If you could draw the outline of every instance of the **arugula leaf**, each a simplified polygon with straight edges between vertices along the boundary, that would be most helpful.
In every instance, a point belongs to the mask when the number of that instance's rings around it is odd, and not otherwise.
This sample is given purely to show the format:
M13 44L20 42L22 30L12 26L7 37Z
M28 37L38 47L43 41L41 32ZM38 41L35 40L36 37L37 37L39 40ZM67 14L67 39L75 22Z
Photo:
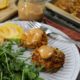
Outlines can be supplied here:
M0 45L0 80L43 80L43 79L39 77L39 73L41 69L42 68L38 69L36 68L34 64L25 64L25 61L22 60L17 58L22 55L23 55L23 53L27 50L25 48L21 47L20 46L20 40L16 40L18 39L14 40L13 39L11 40L5 41L4 44ZM15 48L13 49L14 44L15 46L16 44L18 49L15 50ZM28 60L27 58L26 60Z

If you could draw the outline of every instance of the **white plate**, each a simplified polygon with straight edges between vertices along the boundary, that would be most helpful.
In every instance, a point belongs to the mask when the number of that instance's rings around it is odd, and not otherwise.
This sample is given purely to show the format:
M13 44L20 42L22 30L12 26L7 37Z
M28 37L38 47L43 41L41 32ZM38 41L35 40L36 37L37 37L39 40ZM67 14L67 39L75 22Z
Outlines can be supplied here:
M72 43L68 43L57 41L55 41L51 39L49 39L49 45L57 47L62 50L65 54L65 61L64 65L58 72L50 74L51 73L42 73L39 75L45 79L43 80L76 80L77 77L80 69L80 59L79 52L76 46L74 46L76 45ZM13 23L15 23L23 27L24 29L24 25L25 26L27 30L31 28L28 26L28 23L30 22L22 21L13 21ZM65 36L68 36L66 35L62 32L53 27L52 27L48 25L40 23L43 24L41 25L48 28L54 31L55 32L59 33ZM62 37L58 37L62 39L64 38Z

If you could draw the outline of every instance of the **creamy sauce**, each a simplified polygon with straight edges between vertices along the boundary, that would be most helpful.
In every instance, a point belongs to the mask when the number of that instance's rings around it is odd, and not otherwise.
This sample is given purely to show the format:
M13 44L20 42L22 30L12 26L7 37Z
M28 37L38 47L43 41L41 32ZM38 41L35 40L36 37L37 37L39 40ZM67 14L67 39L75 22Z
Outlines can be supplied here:
M51 57L53 53L53 48L45 45L43 46L41 46L38 50L40 54L40 55L43 59L47 59Z
M32 29L25 33L27 37L26 42L28 43L26 44L31 44L37 42L41 40L43 33L44 32L40 29L36 28L37 29Z

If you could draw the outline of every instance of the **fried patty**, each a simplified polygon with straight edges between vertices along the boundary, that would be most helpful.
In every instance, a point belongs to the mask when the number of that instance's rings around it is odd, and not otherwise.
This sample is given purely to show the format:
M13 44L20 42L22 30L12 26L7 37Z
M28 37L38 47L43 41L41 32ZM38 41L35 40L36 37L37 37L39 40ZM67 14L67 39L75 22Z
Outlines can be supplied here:
M41 46L42 45L46 45L48 42L46 33L42 30L38 28L34 28L36 29L31 29L22 35L21 42L24 47L31 48L36 48Z
M52 53L51 57L47 58L48 59L43 59L40 54L39 49L40 48L38 48L34 50L33 53L32 58L32 62L36 64L36 66L40 66L38 67L43 66L44 66L45 71L51 71L55 72L59 70L63 65L65 60L65 56L63 52L57 48L53 49L53 53ZM47 50L46 49L46 51L47 51Z

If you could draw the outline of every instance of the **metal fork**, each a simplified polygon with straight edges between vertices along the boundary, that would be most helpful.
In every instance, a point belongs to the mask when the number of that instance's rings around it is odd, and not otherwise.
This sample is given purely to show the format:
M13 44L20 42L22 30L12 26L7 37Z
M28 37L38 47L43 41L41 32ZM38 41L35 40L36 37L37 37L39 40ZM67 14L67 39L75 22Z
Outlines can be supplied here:
M76 41L68 37L56 32L54 32L51 30L45 27L44 27L39 23L30 21L29 25L28 23L29 27L34 28L39 28L45 31L47 35L55 40L61 41L62 42L73 43L76 44L80 49L80 41ZM65 39L67 40L63 40L58 38L59 36L63 37Z

